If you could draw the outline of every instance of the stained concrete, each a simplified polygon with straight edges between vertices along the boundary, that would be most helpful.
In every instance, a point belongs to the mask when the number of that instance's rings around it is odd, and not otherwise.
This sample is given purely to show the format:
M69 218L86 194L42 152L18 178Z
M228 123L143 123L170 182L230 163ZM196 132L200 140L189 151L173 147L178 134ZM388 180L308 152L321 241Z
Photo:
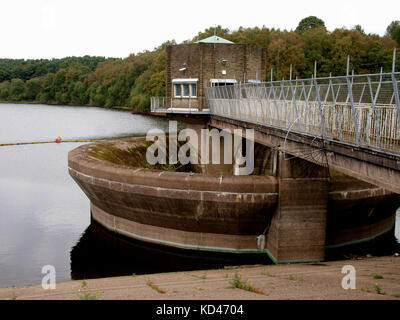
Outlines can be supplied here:
M43 290L41 285L7 288L0 288L0 300L80 300L87 296L100 300L242 300L286 300L290 299L303 300L400 300L400 257L389 256L387 257L364 257L359 259L319 263L320 264L307 263L280 265L262 265L235 267L229 267L222 269L145 275L86 280L86 286L82 286L83 281L72 281L57 283L56 290ZM343 290L341 283L344 276L341 272L344 265L353 265L356 271L356 289ZM235 274L255 288L255 292L231 287ZM158 287L159 291L149 287L149 280ZM380 275L384 279L375 279L374 275ZM381 289L378 294L377 286Z

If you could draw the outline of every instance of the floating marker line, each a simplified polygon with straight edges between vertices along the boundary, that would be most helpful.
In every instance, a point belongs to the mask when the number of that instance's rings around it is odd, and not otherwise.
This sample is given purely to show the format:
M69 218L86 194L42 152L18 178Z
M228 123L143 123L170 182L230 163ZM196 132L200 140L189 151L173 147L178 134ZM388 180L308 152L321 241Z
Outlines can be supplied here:
M84 139L82 140L63 140L60 142L56 142L55 140L51 141L46 141L28 142L22 142L8 143L4 143L0 144L0 147L7 146L26 145L34 144L38 144L59 143L65 143L70 142L68 143L75 142L95 142L105 140L103 139Z

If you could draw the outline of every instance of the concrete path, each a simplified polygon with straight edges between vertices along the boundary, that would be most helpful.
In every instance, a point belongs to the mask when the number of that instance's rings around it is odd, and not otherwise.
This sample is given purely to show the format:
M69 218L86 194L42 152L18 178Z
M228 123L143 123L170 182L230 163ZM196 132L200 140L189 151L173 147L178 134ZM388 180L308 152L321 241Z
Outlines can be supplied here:
M57 283L56 290L45 290L39 285L23 287L4 288L0 289L0 299L59 300L113 299L137 299L166 300L170 299L179 300L190 299L194 300L239 299L249 300L264 299L326 299L331 300L344 299L348 300L381 299L389 299L400 300L400 257L371 257L354 260L339 261L310 264L267 265L245 266L215 270L169 273L121 277ZM341 285L344 275L341 271L344 265L353 265L356 271L356 290L344 290ZM236 285L242 285L243 289L231 287L236 274Z

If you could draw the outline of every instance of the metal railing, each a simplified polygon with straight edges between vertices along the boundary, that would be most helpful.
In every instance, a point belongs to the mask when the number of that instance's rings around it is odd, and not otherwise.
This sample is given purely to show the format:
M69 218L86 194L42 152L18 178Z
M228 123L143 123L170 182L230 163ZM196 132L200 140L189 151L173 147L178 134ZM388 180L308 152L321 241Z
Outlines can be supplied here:
M151 104L150 109L151 107L151 112L156 112L156 110L161 110L166 108L165 101L165 97L151 97Z
M332 77L274 81L256 84L245 83L232 86L205 88L205 94L207 98L211 114L279 128L288 131L310 135L328 140L332 140L349 143L358 146L400 153L400 101L399 97L400 73L393 72L364 75L350 75L338 77Z
M180 109L184 112L192 113L201 112L205 112L208 108L208 100L204 97L200 97L184 99L182 103L174 105L174 100L171 98L167 100L165 97L151 97L150 100L151 103L150 108L151 112L171 111L179 111Z

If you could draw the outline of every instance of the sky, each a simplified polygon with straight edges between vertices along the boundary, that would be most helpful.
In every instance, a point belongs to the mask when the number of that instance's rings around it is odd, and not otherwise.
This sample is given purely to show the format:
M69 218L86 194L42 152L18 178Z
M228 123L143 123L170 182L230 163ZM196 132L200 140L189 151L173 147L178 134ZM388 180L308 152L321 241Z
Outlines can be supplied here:
M175 39L178 43L192 38L199 32L216 25L233 30L243 27L267 27L294 30L301 19L313 15L323 20L329 32L341 27L350 28L360 23L366 33L385 34L386 27L394 20L400 20L400 0L328 0L289 0L229 0L163 0L53 0L0 0L0 58L22 58L26 59L57 58L86 55L124 58L130 54L153 49L168 40Z

